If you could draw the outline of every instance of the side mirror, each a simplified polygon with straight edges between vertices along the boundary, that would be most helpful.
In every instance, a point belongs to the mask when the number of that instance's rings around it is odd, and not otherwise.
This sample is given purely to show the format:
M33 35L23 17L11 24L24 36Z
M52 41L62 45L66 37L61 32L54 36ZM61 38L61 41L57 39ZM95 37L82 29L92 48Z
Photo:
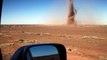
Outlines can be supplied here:
M11 60L66 60L66 50L64 46L60 44L37 44L33 45L30 45L24 46L18 49L12 57Z
M33 60L60 60L59 52L58 51L56 47L51 45L46 45L42 46L35 46L30 48L28 54L30 54L32 59Z
M1 47L0 50L0 60L4 60L2 58Z

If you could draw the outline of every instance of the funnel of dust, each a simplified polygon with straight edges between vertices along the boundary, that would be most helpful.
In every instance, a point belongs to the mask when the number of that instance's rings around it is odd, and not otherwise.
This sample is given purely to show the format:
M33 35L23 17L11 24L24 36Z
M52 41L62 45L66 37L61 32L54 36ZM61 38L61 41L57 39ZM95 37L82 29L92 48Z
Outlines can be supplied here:
M75 25L75 18L76 10L73 5L73 1L72 0L68 0L68 9L69 7L68 12L69 10L68 15L67 24L70 25Z

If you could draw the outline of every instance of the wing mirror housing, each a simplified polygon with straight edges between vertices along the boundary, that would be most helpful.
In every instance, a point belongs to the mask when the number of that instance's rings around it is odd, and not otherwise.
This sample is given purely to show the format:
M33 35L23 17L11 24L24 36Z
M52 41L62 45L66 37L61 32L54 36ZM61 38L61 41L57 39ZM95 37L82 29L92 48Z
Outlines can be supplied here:
M36 44L32 45L27 45L19 48L13 55L10 60L66 60L66 50L64 46L65 45L59 44Z

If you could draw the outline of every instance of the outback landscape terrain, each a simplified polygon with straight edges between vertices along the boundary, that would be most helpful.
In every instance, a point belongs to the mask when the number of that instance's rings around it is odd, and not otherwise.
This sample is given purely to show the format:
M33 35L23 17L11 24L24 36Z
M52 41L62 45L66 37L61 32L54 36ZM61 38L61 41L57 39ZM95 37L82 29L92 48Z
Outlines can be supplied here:
M5 60L9 60L10 58L16 50L20 47L24 45L30 44L34 44L49 43L58 43L62 44L66 47L67 53L67 60L107 60L107 26L94 26L90 25L92 26L85 25L87 26L80 25L82 26L56 26L40 25L1 25L0 28L0 47L3 55L3 59Z

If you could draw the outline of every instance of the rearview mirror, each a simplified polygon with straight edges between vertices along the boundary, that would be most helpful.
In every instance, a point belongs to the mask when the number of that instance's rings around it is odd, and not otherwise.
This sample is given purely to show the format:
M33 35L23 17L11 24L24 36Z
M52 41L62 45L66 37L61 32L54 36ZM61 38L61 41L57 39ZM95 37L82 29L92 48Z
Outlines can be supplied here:
M11 58L11 60L66 60L66 50L64 46L60 44L33 44L35 45L30 45L24 46L19 48Z

